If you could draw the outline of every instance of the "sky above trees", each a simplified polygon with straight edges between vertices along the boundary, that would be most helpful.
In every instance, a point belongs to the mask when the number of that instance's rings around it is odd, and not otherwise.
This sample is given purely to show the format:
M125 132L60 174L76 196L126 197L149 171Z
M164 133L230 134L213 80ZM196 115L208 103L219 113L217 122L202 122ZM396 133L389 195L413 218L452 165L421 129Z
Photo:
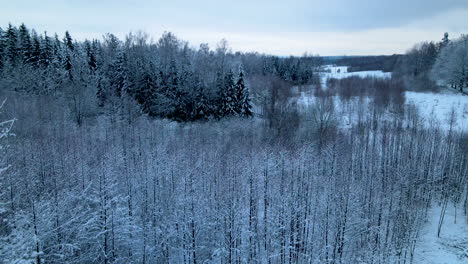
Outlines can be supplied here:
M255 51L278 55L300 55L305 52L323 55L368 55L402 53L409 49L414 43L423 40L440 40L444 32L449 32L453 38L468 32L468 3L464 0L396 0L392 1L378 0L358 0L354 1L338 0L305 0L291 1L263 0L249 1L245 0L231 1L202 0L196 1L173 0L147 1L140 0L132 1L114 0L91 1L51 0L38 1L27 0L3 2L0 11L0 24L4 25L10 22L17 25L23 22L38 30L48 30L50 34L57 32L60 36L67 30L73 33L75 38L82 39L100 38L104 34L110 32L122 38L130 31L143 30L156 39L165 31L171 31L181 38L196 46L206 42L213 48L221 38L227 39L234 51Z

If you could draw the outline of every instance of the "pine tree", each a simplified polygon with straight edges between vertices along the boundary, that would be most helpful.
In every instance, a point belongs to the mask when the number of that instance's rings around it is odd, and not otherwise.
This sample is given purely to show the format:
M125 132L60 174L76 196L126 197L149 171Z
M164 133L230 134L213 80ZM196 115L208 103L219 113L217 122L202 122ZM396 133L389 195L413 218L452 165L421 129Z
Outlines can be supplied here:
M69 50L74 51L75 46L74 48L73 40L69 32L67 31L66 30L64 39L63 41L66 46Z
M165 95L168 100L168 117L174 120L180 120L178 121L184 120L183 108L184 108L181 96L182 96L181 91L179 88L180 81L179 76L175 62L176 61L172 61L170 66L169 73L166 75L163 74L164 82L167 86L162 88L165 90Z
M308 84L313 74L311 70L310 71L309 67L305 67L305 68L301 73L301 84Z
M61 55L62 49L62 43L59 39L58 35L56 34L55 33L53 44L53 54L54 60L61 61L62 57L62 53Z
M290 80L295 84L299 83L298 82L299 77L298 70L298 66L295 64L294 64L291 69L290 72Z
M6 44L5 51L5 55L8 62L13 66L15 66L18 58L17 36L16 28L14 28L10 23L5 33Z
M41 48L40 41L38 36L34 31L32 35L32 40L30 57L28 61L30 63L34 65L37 65L41 59Z
M251 112L252 107L251 102L249 96L249 91L247 87L245 86L244 75L243 71L241 69L239 76L239 78L236 84L237 100L236 112L242 116L246 116L247 117L252 116L252 110Z
M442 48L446 47L449 43L450 42L449 38L449 34L446 32L445 31L444 36L440 44L441 48Z
M103 87L101 79L100 78L98 79L96 95L97 99L97 103L99 107L103 107L105 104L107 97Z
M157 115L156 109L152 109L153 107L153 100L156 93L156 82L153 76L148 72L144 72L137 83L137 87L134 92L134 96L137 101L142 107L143 111L147 113L152 116Z
M264 75L264 76L270 73L270 71L268 67L267 60L265 59L263 59L262 75Z
M51 55L53 68L52 69L60 71L64 68L60 67L63 65L63 56L64 58L63 44L60 40L57 34L55 34L54 38L52 41L52 53Z
M67 74L69 80L72 81L73 81L73 77L72 70L73 66L72 65L72 59L70 54L66 54L63 64L65 70Z
M75 48L71 36L67 30L65 34L63 41L66 48L63 64L65 70L70 81L73 81L73 76L72 72L73 66L72 60Z
M181 85L184 89L181 96L183 101L185 119L190 120L208 119L210 112L206 92L206 88L203 83L198 73L188 70L182 75Z
M53 58L52 60L53 49L50 37L47 36L47 32L44 32L44 38L42 42L41 49L41 54L40 56L41 60L41 64L45 67L47 67L52 64Z
M121 50L119 50L119 51L116 58L112 63L110 67L110 74L109 72L110 78L109 76L111 86L113 90L115 96L120 97L121 97L123 92L127 92L128 86L128 80L126 66L126 57L125 53Z
M197 92L195 101L194 112L191 117L195 120L203 119L207 119L209 118L211 113L210 109L209 102L204 91L204 86L200 85Z
M24 23L20 25L19 30L19 49L22 59L24 63L30 62L29 61L31 54L31 50L32 48L30 35L28 30Z
M4 32L2 28L0 26L0 74L2 70L4 65L3 62L5 45L4 42Z
M236 96L236 89L234 81L234 79L232 71L229 71L226 75L224 79L224 83L222 88L221 101L221 106L220 115L224 117L225 116L231 116L235 114L236 114L237 99Z
M93 44L88 55L88 66L89 66L91 71L93 72L95 71L97 67L97 63L95 55L95 48L94 44Z
M94 73L96 69L97 65L96 59L94 53L95 53L95 49L94 42L92 46L91 44L87 39L84 44L85 44L85 49L87 57L87 63L91 73Z
M216 75L215 86L216 95L210 100L210 105L212 105L212 113L215 118L219 119L219 118L223 117L222 113L223 108L224 88L224 79L221 72L218 71Z
M176 92L177 98L177 112L178 120L184 121L193 119L193 113L195 108L196 102L195 104L196 93L198 89L200 81L197 75L190 70L186 69L183 70L178 79L178 83Z

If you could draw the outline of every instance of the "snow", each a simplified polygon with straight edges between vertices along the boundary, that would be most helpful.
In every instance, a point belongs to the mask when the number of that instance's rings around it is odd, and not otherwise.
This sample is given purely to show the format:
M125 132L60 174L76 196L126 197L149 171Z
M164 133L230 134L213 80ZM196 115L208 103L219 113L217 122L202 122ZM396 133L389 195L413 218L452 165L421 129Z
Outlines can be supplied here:
M409 91L405 92L406 100L406 105L413 104L417 107L419 115L427 128L429 128L433 125L438 125L442 130L447 131L450 129L449 121L448 120L453 109L456 118L454 126L452 128L455 131L468 131L468 96L466 96L454 93L432 93L412 92ZM340 126L347 127L350 125L358 121L349 119L357 119L356 115L352 117L346 115L347 110L343 108L343 104L338 96L333 96L333 100L338 113L342 113L340 117L344 123L340 122ZM310 92L302 92L297 101L299 106L306 108L314 103L315 99L314 95ZM364 104L365 105L369 104L369 98L364 98L364 101L360 102L359 103L358 98L352 98L351 102Z
M323 71L321 77L322 81L322 84L325 84L327 79L332 78L340 79L349 77L354 76L358 76L364 78L364 77L381 78L390 78L392 73L388 72L384 72L379 70L377 71L367 71L349 72L347 71L348 67L349 66L337 66L327 65L323 67L324 73Z
M436 93L406 92L406 103L413 103L418 109L421 116L428 125L432 122L436 121L444 130L448 130L449 126L448 119L453 108L456 118L456 122L453 129L457 130L468 131L468 97L452 92L448 92Z
M450 90L446 90L438 93L422 92L417 92L409 91L405 92L406 100L406 105L413 104L416 106L421 117L425 125L429 127L436 124L446 131L450 129L449 121L448 120L453 109L456 118L455 123L452 129L456 131L468 131L468 96L464 96L459 93ZM322 85L326 90L326 80L329 78L345 78L351 76L382 78L390 78L392 73L385 73L381 71L346 72L348 67L344 66L336 66L326 65L322 70L330 72L322 72L321 79ZM299 105L304 108L313 104L315 100L313 93L309 92L301 92L297 101ZM346 127L355 122L348 117L343 115L341 119L348 119L346 120L341 120L340 125ZM338 111L341 112L342 103L337 96L332 96ZM368 103L367 99L362 103Z
M467 218L463 214L463 208L460 204L457 208L457 220L455 224L455 207L451 203L447 208L444 221L442 228L440 238L437 237L437 231L441 208L440 206L436 206L430 209L428 213L428 221L422 228L419 239L416 244L414 260L413 264L464 264L468 263L468 237Z
M459 204L456 211L454 205L452 204L447 207L440 237L437 237L437 232L440 214L441 210L441 206L435 206L428 211L427 221L424 225L417 240L413 264L463 264L468 263L468 220L466 215L463 215L463 207ZM448 121L452 110L455 116L454 130L468 131L468 97L453 91L448 90L437 93L419 92L409 91L405 92L406 104L414 104L417 108L420 115L424 123L429 127L433 124L438 124L442 129L447 130L450 128ZM326 84L327 78L345 78L351 76L383 78L390 78L392 73L384 73L380 71L368 71L347 73L347 67L326 66L325 69L330 72L323 72L321 78L322 84ZM346 116L343 106L338 96L332 96L337 108L339 126L344 129L356 121L356 116ZM297 102L304 110L316 100L312 92L301 92ZM370 102L365 98L360 104L366 105Z

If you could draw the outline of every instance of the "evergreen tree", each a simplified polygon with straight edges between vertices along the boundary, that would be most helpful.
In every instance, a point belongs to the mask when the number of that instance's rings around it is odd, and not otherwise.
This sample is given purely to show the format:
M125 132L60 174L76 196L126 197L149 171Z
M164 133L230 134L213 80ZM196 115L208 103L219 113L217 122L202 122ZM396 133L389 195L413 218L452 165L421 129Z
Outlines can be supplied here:
M305 67L305 68L301 73L301 82L302 84L306 84L309 83L310 80L313 74L311 70L310 71L309 67Z
M178 83L176 87L177 109L177 115L178 119L183 121L187 120L191 120L195 108L196 92L198 88L200 81L198 77L195 73L190 70L186 69L180 75L178 79Z
M210 105L214 106L213 107L212 109L213 109L212 113L214 117L218 119L223 117L222 112L223 112L224 84L224 79L221 72L218 71L216 74L215 87L216 94L215 95L210 101Z
M75 48L71 36L67 30L65 33L65 38L64 36L63 42L66 48L63 64L65 70L70 81L73 81L73 76L72 71L73 65L72 60Z
M54 68L58 69L61 67L59 66L63 64L63 52L62 45L63 45L59 38L57 34L55 34L54 39L52 43L52 62L54 66Z
M96 99L97 97L97 103L99 107L103 107L104 106L107 99L107 97L103 87L101 79L99 77L97 85Z
M295 84L299 83L298 82L299 76L298 71L298 67L297 65L293 65L290 72L290 80Z
M40 41L38 36L34 31L32 35L32 40L30 57L28 61L30 63L34 65L37 65L41 59L41 48Z
M266 58L264 58L263 61L262 71L262 75L266 76L266 75L270 73L270 72Z
M134 96L137 101L142 107L143 111L153 116L157 115L157 109L154 108L153 104L153 100L156 93L156 82L153 76L148 72L144 72L137 83L137 87L134 92Z
M249 91L247 87L245 85L244 78L244 74L242 70L241 69L239 76L239 78L236 84L237 100L236 112L242 116L251 116L252 114L251 108L252 108L251 102L249 96Z
M85 49L87 57L87 63L91 73L94 73L96 69L97 65L96 59L94 53L95 53L95 49L94 42L92 46L91 44L87 39L85 42Z
M113 62L110 67L110 82L114 95L120 98L123 92L127 92L128 86L128 80L126 66L126 57L125 53L121 50L119 50L119 51L116 58Z
M13 66L15 66L18 58L17 35L16 27L15 29L10 23L5 33L6 44L5 51L5 55L8 62Z
M204 115L207 115L207 110L204 105L207 102L205 92L205 88L199 76L196 72L186 69L182 74L180 79L179 86L179 97L181 102L180 117L183 120L188 120L205 119ZM200 115L200 111L204 113Z
M44 32L44 38L42 42L41 49L41 63L44 67L48 67L52 62L53 61L52 57L53 51L52 42L50 38L50 37L47 36L47 32Z
M73 77L72 70L73 66L72 65L72 59L71 54L67 53L65 56L64 63L63 61L63 66L67 74L68 79L71 81L73 81Z
M445 31L444 36L441 41L440 44L440 48L443 48L447 46L450 42L449 38L449 34L446 32Z
M22 60L25 63L29 62L31 54L32 45L31 44L31 40L30 36L29 31L25 25L26 24L21 24L19 28L19 49Z
M55 33L53 44L53 56L56 58L61 58L62 44L62 43L59 39L58 35L56 34Z
M182 95L181 91L179 88L179 84L180 80L175 61L172 61L169 70L169 74L162 74L164 79L164 84L163 88L165 92L165 95L168 101L168 117L174 120L184 120L183 102L181 97Z
M195 120L203 119L207 119L211 116L211 111L208 98L206 97L206 93L204 87L201 85L198 86L196 97L195 100L194 112L192 115L192 119Z
M237 113L236 109L238 104L236 96L236 89L234 81L234 79L232 71L229 71L226 75L224 79L224 83L222 89L221 106L220 115L223 116L231 116Z
M73 40L69 32L67 31L66 30L64 39L63 41L65 45L69 50L74 51L75 46L74 48Z
M88 65L91 71L93 72L95 71L97 67L97 63L94 53L94 51L90 51L92 52L88 55Z
M4 42L4 32L2 28L0 26L0 74L2 70L4 65L3 62L5 45Z

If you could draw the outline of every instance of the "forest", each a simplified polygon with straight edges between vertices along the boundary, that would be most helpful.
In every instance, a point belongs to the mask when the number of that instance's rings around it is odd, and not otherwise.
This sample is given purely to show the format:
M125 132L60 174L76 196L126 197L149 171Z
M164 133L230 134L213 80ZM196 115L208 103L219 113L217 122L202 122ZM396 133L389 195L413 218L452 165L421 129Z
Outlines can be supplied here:
M348 72L379 70L386 72L393 72L395 68L397 63L401 57L401 54L393 54L395 55L379 56L348 56L333 58L328 58L327 64L335 64L341 66L348 66Z
M342 58L334 64L349 66L356 71L373 70L392 71L392 78L351 77L322 79L327 58L316 55L282 57L257 53L233 52L225 39L213 49L205 43L196 48L167 31L156 42L143 32L129 33L123 41L111 34L104 35L102 40L77 41L68 30L63 37L36 32L23 24L16 26L10 24L0 30L0 93L1 103L0 163L0 263L191 263L412 263L423 225L433 205L442 206L437 237L445 232L442 227L447 207L459 208L459 221L465 221L468 213L468 137L466 129L456 129L462 121L453 113L443 120L428 120L422 117L419 108L406 100L406 91L451 89L462 97L468 85L468 36L450 39L447 33L440 42L421 42L402 55Z

